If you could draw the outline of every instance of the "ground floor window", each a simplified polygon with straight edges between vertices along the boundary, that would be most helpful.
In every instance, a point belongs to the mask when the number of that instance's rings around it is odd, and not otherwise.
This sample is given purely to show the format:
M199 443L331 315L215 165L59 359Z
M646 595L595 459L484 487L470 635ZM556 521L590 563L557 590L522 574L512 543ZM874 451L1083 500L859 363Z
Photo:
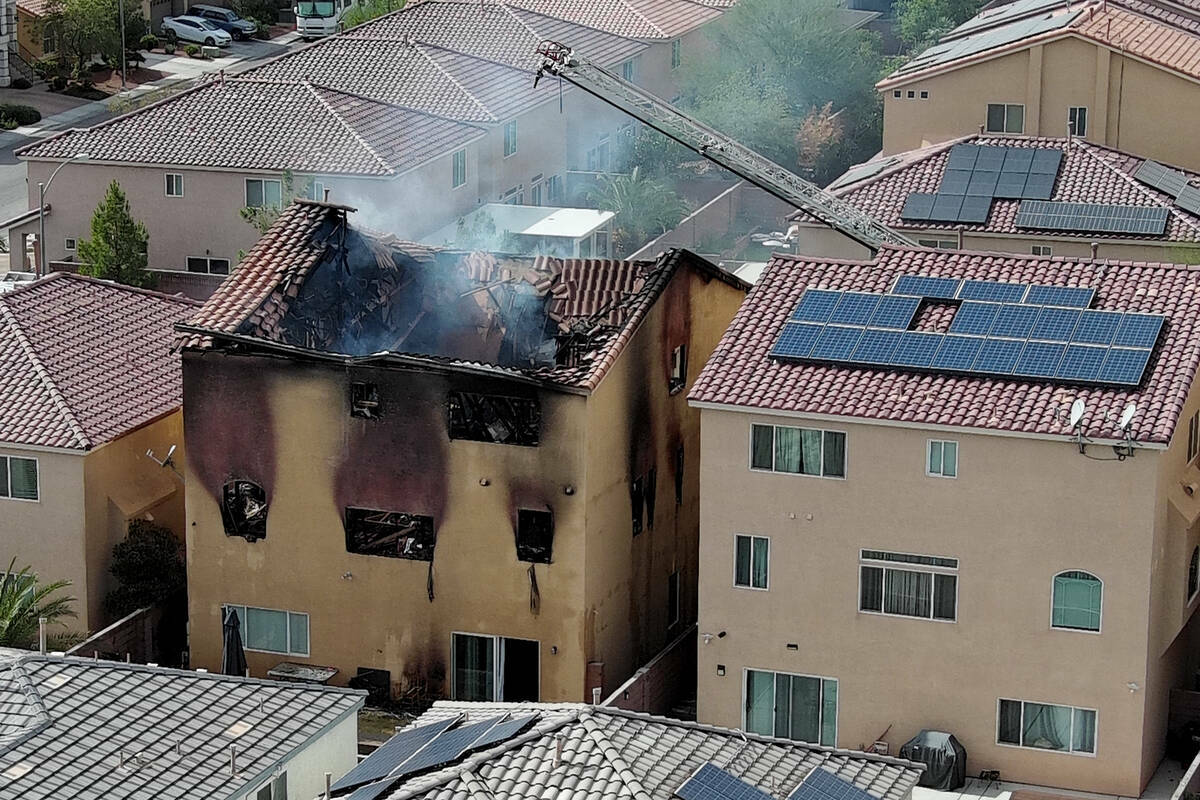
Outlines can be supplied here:
M1001 744L1082 754L1094 754L1096 746L1096 722L1097 714L1095 710L1058 705L1006 699L1000 699L998 706L998 728L997 741Z
M756 670L746 670L744 729L754 733L831 746L836 746L837 725L838 680L831 678Z
M309 617L307 613L233 605L225 605L222 612L222 618L231 609L235 610L239 618L244 649L287 655L309 656Z
M454 633L452 637L452 696L455 700L472 701L537 702L540 697L539 641L487 635Z

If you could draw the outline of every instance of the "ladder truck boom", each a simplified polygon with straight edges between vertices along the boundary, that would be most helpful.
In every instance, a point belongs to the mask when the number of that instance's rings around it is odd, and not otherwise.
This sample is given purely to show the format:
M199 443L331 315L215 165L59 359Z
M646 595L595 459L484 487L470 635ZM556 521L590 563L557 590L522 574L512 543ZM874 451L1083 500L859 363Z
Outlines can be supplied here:
M852 205L813 184L736 141L693 119L665 101L578 55L564 44L548 40L542 42L537 51L542 58L534 84L547 73L564 79L793 206L806 212L874 252L883 244L913 244L910 240Z

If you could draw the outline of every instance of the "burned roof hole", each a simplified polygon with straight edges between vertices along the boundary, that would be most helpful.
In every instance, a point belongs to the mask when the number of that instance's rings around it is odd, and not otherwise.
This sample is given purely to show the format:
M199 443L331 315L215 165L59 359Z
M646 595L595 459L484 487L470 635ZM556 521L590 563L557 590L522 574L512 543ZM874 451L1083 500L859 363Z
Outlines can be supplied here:
M553 514L550 510L518 509L517 517L516 546L518 561L536 563L551 563L554 528Z
M346 551L357 554L431 562L434 556L436 536L433 517L405 512L349 507L345 508Z
M523 398L455 391L450 391L448 397L448 417L449 437L453 439L526 446L538 446L541 420L541 407L537 398Z
M252 542L265 538L268 507L266 492L262 486L252 481L243 479L235 479L225 483L222 488L221 513L224 529L227 536L238 536Z

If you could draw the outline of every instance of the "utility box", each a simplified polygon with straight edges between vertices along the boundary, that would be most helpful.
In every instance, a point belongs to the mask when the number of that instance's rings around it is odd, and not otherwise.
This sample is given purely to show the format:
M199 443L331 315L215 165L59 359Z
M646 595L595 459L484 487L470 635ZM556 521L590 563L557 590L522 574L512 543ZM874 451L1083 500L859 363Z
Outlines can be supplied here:
M215 59L220 57L220 48L215 46L209 46L205 45L201 47L201 55L206 58L210 58Z

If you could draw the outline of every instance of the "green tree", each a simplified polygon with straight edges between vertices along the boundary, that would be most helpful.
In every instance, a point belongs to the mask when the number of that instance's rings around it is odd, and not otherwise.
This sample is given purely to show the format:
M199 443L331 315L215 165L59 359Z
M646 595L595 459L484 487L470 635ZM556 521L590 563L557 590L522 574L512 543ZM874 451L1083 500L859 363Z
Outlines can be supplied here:
M62 66L78 79L87 79L87 65L96 53L112 58L112 63L119 63L120 45L120 28L117 22L119 12L116 0L56 0L47 13L45 24L53 30L57 38L59 52L65 57Z
M405 5L405 0L357 0L344 15L344 27L348 28L356 26L391 12L402 9Z
M898 36L911 53L919 53L934 44L947 32L978 13L980 0L897 0L894 11Z
M91 220L91 238L78 243L80 273L133 286L145 287L151 285L152 277L147 268L148 233L144 224L132 218L127 198L117 181L113 179Z
M110 570L118 585L107 594L106 604L111 614L121 617L148 606L165 606L180 599L186 591L186 570L183 549L179 541L169 529L145 520L134 520L129 523L127 538L114 546Z
M613 174L603 177L596 188L588 192L588 201L597 208L614 212L612 221L614 249L618 253L628 253L643 245L652 238L671 229L689 212L682 198L665 183L642 175L637 166L629 175Z
M70 581L58 581L42 585L28 567L15 571L15 557L0 581L0 647L30 648L37 644L39 629L39 619L44 617L52 624L78 616L71 606L76 598L68 596L53 596L70 586Z

